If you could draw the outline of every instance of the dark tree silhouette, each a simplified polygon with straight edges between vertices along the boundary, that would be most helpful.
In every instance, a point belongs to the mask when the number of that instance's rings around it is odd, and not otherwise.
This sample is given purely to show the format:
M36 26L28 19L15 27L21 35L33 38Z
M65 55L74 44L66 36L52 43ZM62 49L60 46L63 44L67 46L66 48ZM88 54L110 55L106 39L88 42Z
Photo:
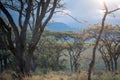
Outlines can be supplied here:
M5 27L8 33L7 37L6 39L7 43L6 45L9 50L13 53L15 59L16 65L16 70L18 74L19 72L21 77L22 76L29 75L31 67L32 58L33 56L33 52L35 51L36 47L37 44L40 39L45 27L49 21L52 17L54 13L56 8L60 8L61 6L57 4L62 0L9 0L11 1L5 0L7 1L2 0L1 2L0 0L0 9L3 15L5 15L5 18L8 20L9 26L8 26L7 22L4 21L2 15L0 18L2 21L2 26ZM18 13L18 19L15 19L19 22L17 23L19 24L15 23L14 18L11 13L10 10ZM27 40L27 35L28 37L27 30L30 29L31 29L31 35L29 43ZM14 32L12 33L14 36L14 41L11 37L11 32Z

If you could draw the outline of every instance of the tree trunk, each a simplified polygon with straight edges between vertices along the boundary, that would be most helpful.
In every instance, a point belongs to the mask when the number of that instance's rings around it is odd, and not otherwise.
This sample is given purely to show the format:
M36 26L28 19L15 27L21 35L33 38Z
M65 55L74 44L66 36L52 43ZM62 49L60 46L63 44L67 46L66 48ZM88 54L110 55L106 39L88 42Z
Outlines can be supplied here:
M28 52L29 52L27 56L26 55L26 59L25 64L26 62L25 67L25 76L30 76L30 72L32 64L33 56L33 51L29 50Z
M108 70L109 71L111 71L111 67L110 62L107 62Z
M0 59L0 63L1 67L0 65L1 71L2 73L3 70L3 62L2 64L3 61L4 60Z
M55 66L57 72L59 69L59 59L60 53L57 53L56 58L56 62L55 60L56 64L56 68Z
M112 57L110 60L111 68L112 73L114 70L114 65Z
M107 72L108 68L107 63L105 60L104 62L106 70Z
M115 71L117 70L117 59L114 59L114 63Z
M7 69L7 57L4 57L3 61L4 59L4 69Z
M111 71L110 63L111 62L106 59L105 61L106 69L107 71Z
M74 65L75 67L74 71L77 72L78 70L78 65L76 64Z
M24 78L22 77L29 76L30 71L31 67L31 60L32 56L30 52L26 53L27 51L24 50L26 49L21 48L21 45L18 45L16 49L16 55L14 57L16 64L16 72L18 75L19 80L22 80ZM27 54L27 55L26 56L26 54Z
M88 75L88 80L91 80L91 75L92 71L95 61L95 55L94 53L93 58L90 64L89 63Z
M70 66L72 73L73 71L73 65L71 53L69 53L70 55Z
M16 72L20 79L22 79L23 76L24 78L24 66L25 68L23 61L23 59L21 57L17 58L19 57L15 57L16 65Z
M74 64L73 62L74 66L74 72L77 72L78 70L78 63L77 59L74 59Z

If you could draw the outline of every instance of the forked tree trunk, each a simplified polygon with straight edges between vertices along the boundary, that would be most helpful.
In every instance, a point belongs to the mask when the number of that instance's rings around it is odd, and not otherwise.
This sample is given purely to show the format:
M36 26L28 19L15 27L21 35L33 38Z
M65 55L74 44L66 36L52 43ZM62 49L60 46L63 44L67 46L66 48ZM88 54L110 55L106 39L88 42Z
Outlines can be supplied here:
M33 53L31 52L32 53L28 53L28 55L23 58L23 56L21 57L20 55L18 59L18 57L15 57L16 65L16 72L18 75L19 80L22 80L24 78L22 77L30 76L31 67L32 65L31 66L32 62L31 64L33 57ZM25 60L25 58L26 58L26 59Z

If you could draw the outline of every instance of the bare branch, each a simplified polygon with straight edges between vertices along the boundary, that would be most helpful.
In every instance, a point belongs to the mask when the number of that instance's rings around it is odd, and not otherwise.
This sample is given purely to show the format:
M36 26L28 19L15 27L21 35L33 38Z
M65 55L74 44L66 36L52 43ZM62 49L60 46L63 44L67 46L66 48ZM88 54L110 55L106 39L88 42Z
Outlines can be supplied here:
M27 10L26 8L26 13L25 18L22 29L20 35L22 45L25 45L26 36L26 32L29 22L31 12L32 6L32 0L29 0Z
M22 30L23 25L22 27L22 13L24 6L23 2L21 1L23 0L19 0L19 1L21 4L21 8L19 12L19 25Z
M36 27L38 23L39 13L40 15L40 9L42 8L40 8L42 4L42 0L36 4L38 4L38 6L36 16L36 24L35 22L36 26L35 24Z
M42 1L42 9L41 7L42 11L41 9L41 14L38 19L38 21L42 21L45 16L46 11L50 3L50 0L45 1L47 2ZM56 1L58 0L54 0ZM39 27L41 27L40 25ZM54 4L53 3L53 5L54 5ZM55 3L55 5L56 5L56 4Z
M43 26L44 28L53 15L55 9L57 5L57 0L54 0L53 6L50 13L48 17L43 24Z
M120 10L120 8L119 8L112 10L107 13L110 14L119 10Z

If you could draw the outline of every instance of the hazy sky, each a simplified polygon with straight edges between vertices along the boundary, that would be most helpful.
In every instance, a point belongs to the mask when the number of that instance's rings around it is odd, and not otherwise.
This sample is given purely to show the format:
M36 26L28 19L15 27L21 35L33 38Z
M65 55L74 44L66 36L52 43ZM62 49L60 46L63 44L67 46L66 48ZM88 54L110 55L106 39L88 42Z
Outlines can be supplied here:
M104 7L103 6L103 2L101 1L105 1L107 5L109 10L112 10L117 8L120 7L120 0L62 0L63 3L65 3L65 8L63 10L64 12L69 14L71 15L78 20L82 22L86 22L86 24L82 23L78 23L78 22L74 20L70 17L69 16L62 13L57 13L53 16L52 20L56 22L62 22L73 28L82 28L90 26L87 24L94 24L101 23L101 20L103 15L103 11ZM119 24L120 26L120 10L116 12L115 13L108 16L107 17L106 23L111 24L115 24L113 25ZM10 11L12 15L13 16L15 21L17 22L16 19L18 15L15 12L11 11ZM114 16L116 17L113 17Z
M103 6L102 1L105 1L105 0L63 0L64 3L65 1L65 7L64 11L68 13L79 20L80 21L84 22L88 22L89 23L85 24L81 24L73 20L73 19L66 15L59 13L56 14L53 18L53 20L57 22L61 22L65 23L71 27L79 28L83 27L87 27L88 26L87 24L93 24L100 23L101 23L101 20L103 15L103 11L104 7ZM120 24L120 10L116 12L115 13L108 16L106 22L106 23L111 24ZM108 5L109 10L112 10L117 8L120 7L120 0L106 0L106 1L107 7Z

